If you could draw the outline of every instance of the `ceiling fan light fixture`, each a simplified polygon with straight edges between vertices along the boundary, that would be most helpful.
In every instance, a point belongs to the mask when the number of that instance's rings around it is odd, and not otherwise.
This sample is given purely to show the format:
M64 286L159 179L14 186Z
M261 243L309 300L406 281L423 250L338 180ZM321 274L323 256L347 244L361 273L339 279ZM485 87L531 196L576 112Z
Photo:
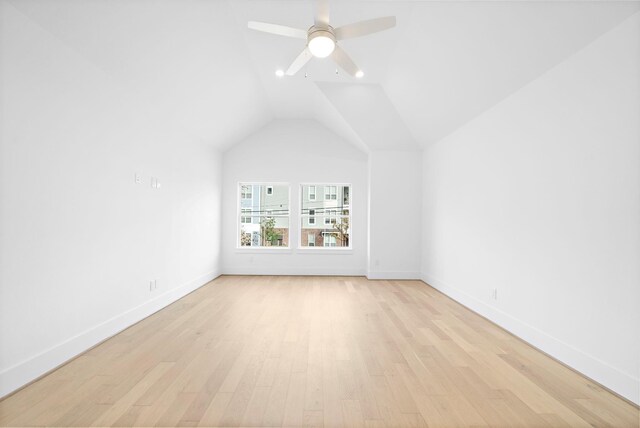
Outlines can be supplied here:
M364 72L362 70L358 70L355 75L356 78L362 78L364 76Z
M319 58L323 58L327 57L332 54L336 46L335 39L332 33L328 31L323 30L319 30L314 32L309 35L308 46L309 50L313 56Z

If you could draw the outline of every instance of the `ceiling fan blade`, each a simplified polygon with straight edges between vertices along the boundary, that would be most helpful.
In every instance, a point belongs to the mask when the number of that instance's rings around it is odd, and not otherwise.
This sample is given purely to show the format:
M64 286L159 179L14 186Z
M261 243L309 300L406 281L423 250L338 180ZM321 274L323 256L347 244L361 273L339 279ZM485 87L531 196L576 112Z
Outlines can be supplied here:
M255 30L278 35L289 37L305 39L307 38L307 31L305 30L295 28L281 25L254 21L248 21L248 28Z
M289 67L286 71L286 75L291 76L295 75L312 57L312 55L308 48L305 48L298 56Z
M396 17L394 16L377 18L346 25L335 29L335 33L336 39L340 40L358 37L378 32L394 27L396 24Z
M331 57L337 65L341 67L345 71L349 74L355 77L359 71L360 71L358 67L346 53L346 52L337 45L336 45Z
M318 26L325 27L329 25L329 0L316 0L316 8L315 25Z

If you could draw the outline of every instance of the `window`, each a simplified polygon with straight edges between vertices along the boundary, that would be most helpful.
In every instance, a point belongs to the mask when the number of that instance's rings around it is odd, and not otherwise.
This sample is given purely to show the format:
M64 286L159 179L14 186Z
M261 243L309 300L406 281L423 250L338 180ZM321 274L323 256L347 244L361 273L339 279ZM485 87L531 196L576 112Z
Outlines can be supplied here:
M324 188L325 196L325 200L336 200L337 198L337 186L325 186Z
M322 244L326 247L336 247L336 234L332 233L324 233L323 236L323 240L324 244Z
M251 199L252 197L252 186L248 185L242 185L241 188L241 198L244 199Z
M289 217L290 213L289 202L289 186L273 184L265 185L259 184L240 183L239 188L240 195L238 211L239 215L239 247L289 247Z
M329 225L336 224L337 220L336 216L337 214L337 210L326 210L325 212L326 214L324 220L325 225Z
M251 223L251 209L249 208L242 208L241 210L242 214L241 219L241 223L246 224Z
M301 196L308 194L309 198L301 197L300 247L329 247L351 248L351 218L350 201L352 193L350 185L319 184L301 185ZM315 194L318 188L323 196L318 199L310 197ZM310 240L313 235L313 241Z

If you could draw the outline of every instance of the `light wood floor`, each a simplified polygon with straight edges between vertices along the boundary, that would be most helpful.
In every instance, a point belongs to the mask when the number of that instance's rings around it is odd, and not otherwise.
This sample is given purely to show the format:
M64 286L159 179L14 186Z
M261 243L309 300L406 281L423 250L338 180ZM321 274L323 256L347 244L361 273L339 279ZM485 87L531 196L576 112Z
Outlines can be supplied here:
M356 277L222 277L123 332L0 403L0 424L15 426L33 425L66 426L374 426L479 426L528 427L597 426L638 427L639 410L418 281L371 281Z

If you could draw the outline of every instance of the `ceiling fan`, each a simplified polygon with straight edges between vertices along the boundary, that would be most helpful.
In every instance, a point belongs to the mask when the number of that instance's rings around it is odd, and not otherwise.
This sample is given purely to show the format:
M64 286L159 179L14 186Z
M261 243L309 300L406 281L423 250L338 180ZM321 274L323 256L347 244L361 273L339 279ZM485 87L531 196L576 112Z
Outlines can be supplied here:
M307 30L295 28L277 24L249 21L248 28L255 30L288 37L306 39L307 43L304 49L287 69L285 74L291 76L296 74L312 57L323 58L330 56L334 62L350 75L361 78L364 74L338 44L338 41L363 36L391 28L396 25L396 17L392 16L372 19L342 26L334 29L329 23L329 7L328 0L317 0L314 24Z

